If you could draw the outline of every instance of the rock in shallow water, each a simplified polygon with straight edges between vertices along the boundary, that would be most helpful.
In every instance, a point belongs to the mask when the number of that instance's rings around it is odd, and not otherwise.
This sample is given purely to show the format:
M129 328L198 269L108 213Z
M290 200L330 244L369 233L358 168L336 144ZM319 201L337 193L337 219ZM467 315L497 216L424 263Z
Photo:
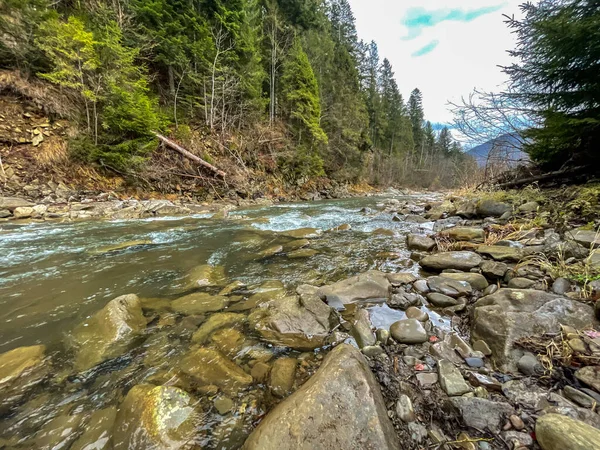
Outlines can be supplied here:
M350 345L342 344L330 352L317 372L297 391L277 406L268 414L245 442L243 450L288 450L304 448L309 449L335 450L343 448L348 449L359 449L399 450L396 433L387 415L386 407L378 385L363 356Z
M226 307L229 301L228 297L217 295L213 295L202 292L197 292L181 297L171 302L171 306L172 310L179 313L188 315L201 314L208 312L220 311Z
M537 420L535 430L537 440L543 450L588 450L600 448L600 430L592 427L582 422L562 415L554 414L548 414L541 417Z
M291 393L293 388L297 364L297 360L295 358L283 357L276 360L273 365L271 370L270 377L269 386L274 396L281 398L285 397Z
M408 234L406 240L407 246L409 250L427 251L431 251L435 247L436 243L433 239L423 235L412 234Z
M20 347L1 354L0 355L0 398L2 399L0 405L0 413L5 412L25 397L27 393L44 379L49 372L49 368L45 363L44 358L46 349L44 345L36 345L38 346Z
M94 412L85 427L85 432L71 445L70 450L109 450L113 448L112 440L113 428L117 412L117 408L113 407L99 410Z
M194 406L194 400L184 390L171 386L137 385L130 390L119 409L116 419L113 440L114 450L145 450L150 449L161 450L182 449L190 445L200 421Z
M331 285L325 286L319 289L318 295L326 298L329 304L336 303L347 304L365 301L384 300L388 298L391 284L386 274L373 270L338 282Z
M77 370L86 370L104 361L121 355L131 348L146 326L146 320L143 315L140 300L136 295L130 294L114 298L103 308L87 320L74 329L69 339L70 346L74 348L76 353L75 366Z
M310 350L322 346L331 329L332 309L315 295L306 295L301 297L291 296L269 302L267 305L256 310L249 316L249 323L264 339L273 344L286 346L300 350Z
M179 365L182 371L196 380L202 385L213 385L218 386L221 390L227 394L235 394L240 390L251 384L253 380L251 375L245 373L243 369L216 350L204 347L199 348L191 351L184 357Z

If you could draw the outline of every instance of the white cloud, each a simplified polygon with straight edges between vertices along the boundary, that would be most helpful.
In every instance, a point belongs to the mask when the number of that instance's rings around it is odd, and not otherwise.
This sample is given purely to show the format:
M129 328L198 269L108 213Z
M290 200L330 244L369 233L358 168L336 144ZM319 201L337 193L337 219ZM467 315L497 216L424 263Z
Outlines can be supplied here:
M423 93L426 118L434 122L450 122L452 118L447 105L448 101L458 101L463 96L467 96L475 87L490 90L496 90L506 79L498 65L509 65L511 60L506 51L514 47L514 37L504 22L503 14L519 16L518 6L523 0L509 0L502 4L502 0L349 0L355 15L359 37L367 41L374 40L378 43L380 58L387 57L393 65L397 81L406 100L413 88L418 87ZM410 35L415 35L402 23L410 9L419 8L433 12L453 10L471 11L494 6L501 6L497 11L482 15L471 21L446 20L431 26L419 29L420 33L413 39L405 39ZM440 41L433 50L424 54L418 51L434 41Z

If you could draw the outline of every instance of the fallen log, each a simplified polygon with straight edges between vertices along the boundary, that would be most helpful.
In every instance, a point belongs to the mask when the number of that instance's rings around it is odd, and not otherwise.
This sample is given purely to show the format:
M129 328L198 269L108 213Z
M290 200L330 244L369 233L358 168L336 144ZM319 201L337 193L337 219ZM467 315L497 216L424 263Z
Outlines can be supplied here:
M196 162L202 166L208 169L214 173L222 178L225 178L226 173L216 167L190 152L173 141L162 135L158 133L155 133L155 136L164 144L168 147L176 151L186 157Z
M522 178L517 180L497 184L496 186L503 189L507 188L511 188L518 187L523 185L541 181L556 180L564 178L570 176L576 175L580 172L584 171L586 168L582 166L580 167L571 168L567 170L563 170L545 173L539 175L526 178Z

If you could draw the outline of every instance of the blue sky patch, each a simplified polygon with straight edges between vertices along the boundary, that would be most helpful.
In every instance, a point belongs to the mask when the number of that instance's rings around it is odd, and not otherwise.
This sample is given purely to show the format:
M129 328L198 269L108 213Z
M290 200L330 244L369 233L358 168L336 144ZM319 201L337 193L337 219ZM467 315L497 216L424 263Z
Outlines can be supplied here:
M480 17L497 11L502 8L505 4L501 4L472 9L461 9L463 8L433 10L429 11L420 7L408 9L403 20L403 24L408 28L409 32L404 39L408 40L419 36L424 28L432 27L445 21L470 22Z
M418 57L423 56L431 52L438 46L439 42L439 40L433 40L421 48L411 54L412 57Z

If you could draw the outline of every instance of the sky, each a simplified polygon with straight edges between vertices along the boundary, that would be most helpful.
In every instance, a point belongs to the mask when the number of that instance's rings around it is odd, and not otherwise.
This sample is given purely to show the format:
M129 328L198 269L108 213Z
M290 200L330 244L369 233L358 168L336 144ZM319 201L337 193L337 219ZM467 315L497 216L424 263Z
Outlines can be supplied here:
M506 51L514 47L514 37L504 22L503 14L519 16L518 6L523 0L349 0L355 16L359 38L368 41L375 40L378 44L380 59L388 58L393 66L398 84L406 101L415 86L422 91L426 119L437 123L452 123L452 116L448 105L448 101L460 101L461 97L470 95L474 88L497 91L507 79L498 66L510 64L511 60Z

